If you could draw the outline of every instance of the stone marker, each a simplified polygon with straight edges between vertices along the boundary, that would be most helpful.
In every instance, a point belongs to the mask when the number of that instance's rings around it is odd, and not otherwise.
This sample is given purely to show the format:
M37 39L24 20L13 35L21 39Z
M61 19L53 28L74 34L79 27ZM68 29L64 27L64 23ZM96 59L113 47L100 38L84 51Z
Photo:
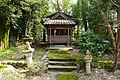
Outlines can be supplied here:
M27 61L27 65L28 67L33 63L32 59L33 51L34 53L34 48L31 48L30 44L27 40L26 44L27 50L21 51L23 52L25 56Z
M86 73L90 74L91 72L90 62L92 61L92 56L90 51L88 50L87 49L86 54L84 58L84 59L86 63Z

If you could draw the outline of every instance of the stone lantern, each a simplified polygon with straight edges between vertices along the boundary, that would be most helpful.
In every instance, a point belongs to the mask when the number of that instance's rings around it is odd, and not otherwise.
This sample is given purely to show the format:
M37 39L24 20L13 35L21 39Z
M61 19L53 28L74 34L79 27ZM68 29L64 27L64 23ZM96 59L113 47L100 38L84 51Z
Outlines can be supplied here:
M26 58L28 68L33 62L32 59L33 51L34 53L34 48L31 48L30 44L27 40L26 45L26 50L22 51L24 54Z
M86 73L90 74L91 72L90 63L92 60L92 56L90 51L88 50L87 49L85 57L84 58L84 59L86 63Z

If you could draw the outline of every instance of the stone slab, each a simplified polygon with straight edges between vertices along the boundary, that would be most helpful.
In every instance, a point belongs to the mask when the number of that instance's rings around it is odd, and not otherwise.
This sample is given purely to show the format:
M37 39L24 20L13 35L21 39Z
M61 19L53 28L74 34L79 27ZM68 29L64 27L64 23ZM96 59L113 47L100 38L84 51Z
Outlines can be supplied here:
M73 50L73 47L67 47L64 45L55 45L53 46L48 47L45 49L51 49L64 50Z
M60 66L52 65L48 65L48 68L53 68L60 69L64 68L62 69L77 69L77 67L75 66Z
M49 61L49 63L55 63L53 64L60 63L66 64L69 63L76 63L74 62L69 62L57 61Z

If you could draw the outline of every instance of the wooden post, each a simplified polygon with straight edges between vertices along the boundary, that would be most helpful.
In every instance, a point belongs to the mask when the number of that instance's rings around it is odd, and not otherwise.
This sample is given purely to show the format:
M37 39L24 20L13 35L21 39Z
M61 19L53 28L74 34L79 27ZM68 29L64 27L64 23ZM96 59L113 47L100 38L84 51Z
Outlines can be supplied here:
M72 27L70 30L70 46L72 46Z
M49 44L49 36L50 32L48 28L47 29L47 40Z
M51 45L51 27L50 30L50 40L49 38L50 42L50 47Z
M54 28L54 32L53 37L52 37L54 41L53 40L53 45L55 43L56 39L56 30Z
M68 41L67 46L69 46L69 27L68 30Z
M43 42L46 42L46 36L45 29L43 29Z

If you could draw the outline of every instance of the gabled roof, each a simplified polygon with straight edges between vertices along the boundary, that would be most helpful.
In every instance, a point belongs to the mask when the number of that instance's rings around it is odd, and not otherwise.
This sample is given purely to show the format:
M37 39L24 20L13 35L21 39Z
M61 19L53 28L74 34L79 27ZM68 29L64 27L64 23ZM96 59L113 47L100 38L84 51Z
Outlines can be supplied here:
M60 11L59 11L57 12L56 12L50 15L43 19L42 20L42 24L45 25L76 25L78 22L79 21L72 16Z
M59 19L60 16L62 19L69 19L74 17L72 16L60 11L59 11L57 12L56 12L46 17L46 18L55 19Z
M76 23L72 20L61 20L57 19L59 20L48 20L44 22L44 26L45 24L48 25L52 25L56 24L57 26L57 24L62 25L75 25Z

